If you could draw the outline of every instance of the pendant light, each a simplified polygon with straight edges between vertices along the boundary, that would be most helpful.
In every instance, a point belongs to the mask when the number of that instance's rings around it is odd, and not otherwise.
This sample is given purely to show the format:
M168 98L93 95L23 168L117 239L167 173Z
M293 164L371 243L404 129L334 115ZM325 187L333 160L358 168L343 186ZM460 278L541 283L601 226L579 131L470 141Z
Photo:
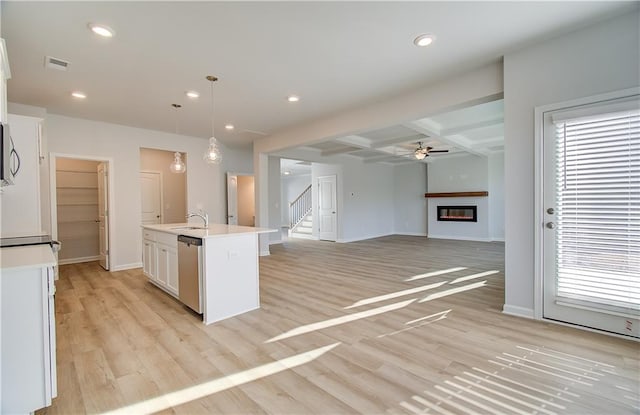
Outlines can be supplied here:
M205 78L211 82L211 117L212 135L209 140L209 146L203 158L206 163L212 164L216 164L220 163L221 159L221 153L217 141L215 137L214 118L213 86L213 83L218 80L218 78L210 75Z
M182 159L182 156L180 152L174 152L174 161L170 165L170 171L173 173L184 173L186 170L186 166ZM179 104L171 104L175 111L175 124L176 134L178 134L178 110L182 106Z

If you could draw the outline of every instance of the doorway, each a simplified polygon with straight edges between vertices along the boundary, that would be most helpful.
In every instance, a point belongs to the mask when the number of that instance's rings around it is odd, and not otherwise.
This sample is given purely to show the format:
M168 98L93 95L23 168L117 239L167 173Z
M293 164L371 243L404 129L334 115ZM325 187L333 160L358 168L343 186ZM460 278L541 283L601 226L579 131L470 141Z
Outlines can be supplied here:
M110 270L111 229L109 217L112 188L110 184L110 160L51 154L50 186L54 190L51 196L52 230L53 238L60 241L62 247L58 254L58 263L62 265L66 264L98 261L105 270Z
M255 180L253 175L247 174L228 172L227 175L227 224L232 225L246 226L255 227Z
M141 224L179 223L186 222L187 200L187 173L172 173L169 167L173 161L175 152L146 148L140 148L140 168ZM182 154L183 162L187 164L186 154Z

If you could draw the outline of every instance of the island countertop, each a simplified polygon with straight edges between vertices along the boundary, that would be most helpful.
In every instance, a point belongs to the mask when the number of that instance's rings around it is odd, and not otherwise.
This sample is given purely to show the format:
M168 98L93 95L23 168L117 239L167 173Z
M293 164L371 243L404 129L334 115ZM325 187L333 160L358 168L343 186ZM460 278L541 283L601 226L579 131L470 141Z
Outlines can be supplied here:
M222 237L226 237L241 234L256 234L277 232L277 229L261 228L253 227L222 224L210 224L207 228L191 223L174 223L170 224L162 224L142 225L143 228L155 231L204 239Z

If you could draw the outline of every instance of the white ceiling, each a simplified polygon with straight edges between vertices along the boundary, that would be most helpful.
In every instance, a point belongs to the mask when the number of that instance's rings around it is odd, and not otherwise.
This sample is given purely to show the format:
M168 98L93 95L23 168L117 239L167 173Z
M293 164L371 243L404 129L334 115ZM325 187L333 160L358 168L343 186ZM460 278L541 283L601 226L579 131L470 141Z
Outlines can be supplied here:
M208 138L211 134L210 85L204 76L211 74L221 78L214 86L216 135L227 146L241 146L288 127L324 117L397 95L465 70L500 59L506 52L636 7L635 2L197 2L30 2L2 1L2 37L6 39L12 75L8 85L8 101L48 108L48 112L174 133L176 121L171 103L181 103L179 132L183 134ZM400 126L339 139L315 150L338 151L336 145L356 147L351 156L370 159L394 152L426 135L425 144L439 148L483 154L500 149L502 102L461 113L445 114ZM117 32L113 39L100 39L87 29L88 22L105 23ZM45 69L43 62L46 55L71 61L68 72ZM411 41L420 33L434 33L437 41L428 48L416 48ZM82 102L71 98L69 92L82 89L89 97ZM185 90L198 90L202 96L194 102L184 97ZM288 94L299 94L301 101L294 104L285 101ZM222 128L225 123L234 123L237 129L230 133ZM384 140L397 145L380 147Z

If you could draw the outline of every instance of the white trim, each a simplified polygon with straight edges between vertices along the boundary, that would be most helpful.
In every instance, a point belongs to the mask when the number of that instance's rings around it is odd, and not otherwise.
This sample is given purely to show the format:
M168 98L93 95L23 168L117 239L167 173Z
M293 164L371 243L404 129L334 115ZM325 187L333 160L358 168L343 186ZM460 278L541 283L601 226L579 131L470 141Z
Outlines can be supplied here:
M396 232L391 235L410 236L423 237L427 237L427 233L425 232Z
M65 158L81 160L88 160L108 163L108 191L109 195L108 211L109 231L108 262L107 266L109 270L113 270L114 257L113 251L116 232L115 203L114 159L110 157L100 157L84 155L61 153L49 152L49 168L50 218L52 239L56 240L58 236L57 222L56 167L57 158Z
M366 240L383 237L394 235L396 233L384 233L382 234L377 234L364 236L360 237L345 239L339 239L334 242L341 243L348 243L361 241Z
M601 330L585 326L574 324L569 323L561 321L542 318L541 321L546 323L550 323L572 328L610 336L633 341L640 342L640 338L624 335L617 333Z
M430 239L440 239L459 240L470 241L487 242L491 242L494 240L491 238L485 238L466 236L461 236L439 235L428 235L429 240Z
M142 261L137 263L124 264L120 265L114 266L110 269L110 272L113 272L126 270L133 269L142 268L143 266Z
M262 250L259 252L259 256L270 256L270 251L268 250Z
M489 241L494 242L505 242L505 238L503 237L493 237L489 239L491 240Z
M503 313L509 315L525 318L531 319L535 319L534 315L534 311L533 309L516 306L505 304L503 306Z
M282 238L275 240L271 240L269 241L269 245L280 244L282 244L284 242Z
M100 259L100 256L90 256L86 257L81 257L58 260L58 265L63 265L79 263L91 262L96 261Z
M543 235L544 189L543 185L544 123L544 113L561 110L573 107L591 104L640 94L640 86L626 89L590 96L548 105L537 106L534 110L534 237L534 315L537 320L543 319L543 294L544 290L543 279L544 258L543 245Z
M4 73L5 77L5 80L11 79L11 74L6 46L5 41L4 39L0 38L0 58L2 65L2 69Z

